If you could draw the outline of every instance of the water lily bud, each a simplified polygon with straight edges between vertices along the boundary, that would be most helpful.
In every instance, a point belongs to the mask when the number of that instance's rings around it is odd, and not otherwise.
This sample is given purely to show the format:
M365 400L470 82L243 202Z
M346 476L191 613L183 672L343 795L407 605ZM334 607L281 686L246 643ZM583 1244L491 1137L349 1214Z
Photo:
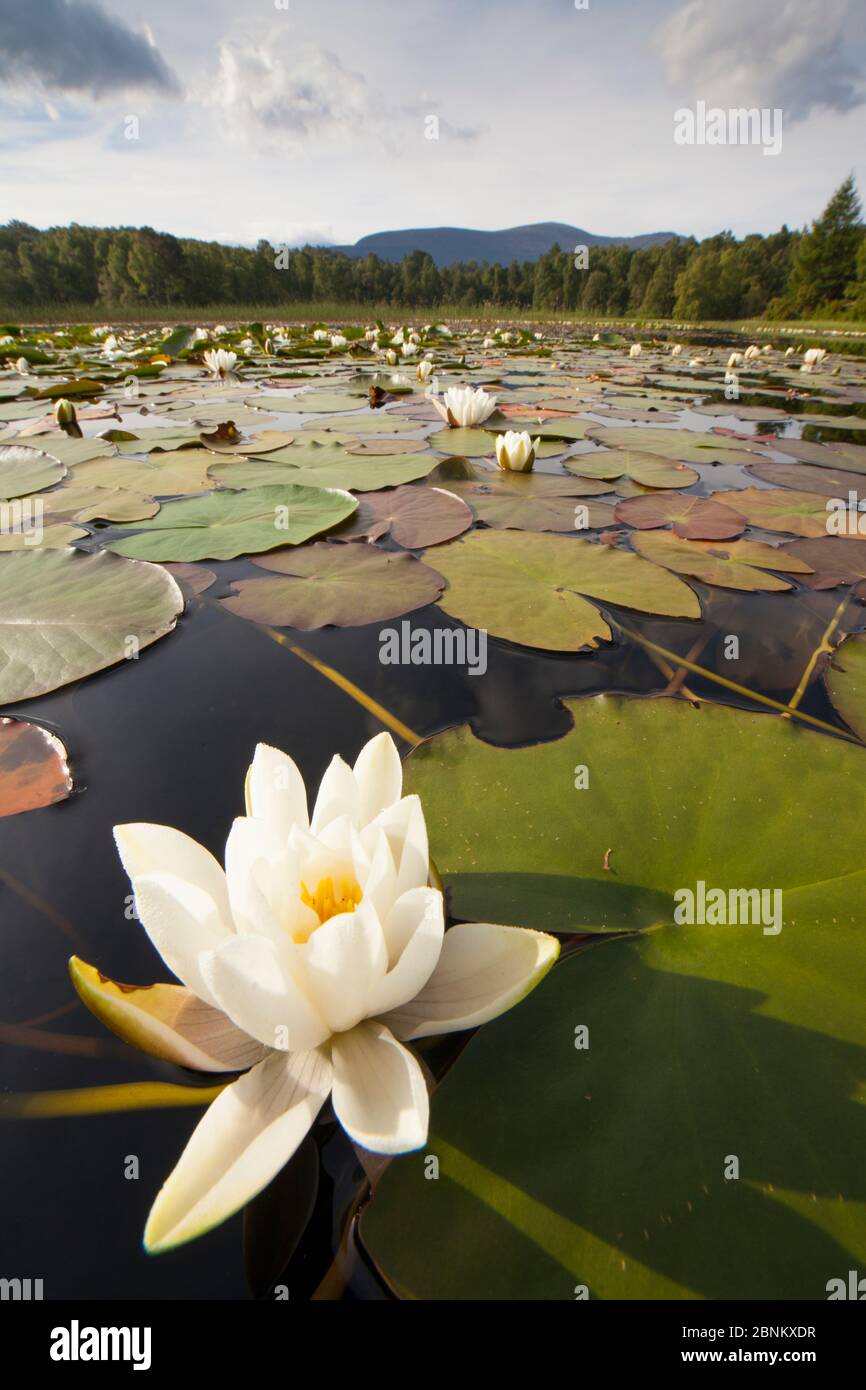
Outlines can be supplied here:
M428 359L424 359L416 366L416 376L419 381L424 382L430 377L432 370L432 364Z
M642 351L641 343L633 343L629 350L629 354L630 358L636 358L640 356Z
M533 467L540 438L532 439L527 431L508 431L496 437L496 456L499 467L506 471L529 472Z
M56 401L54 407L54 416L57 423L62 426L74 424L78 421L74 404L65 398L61 398Z
M15 363L15 370L22 375L27 375L29 372L29 363L24 357L20 357Z
M396 366L398 361L397 353L393 349L389 349L386 354L386 360L390 366Z

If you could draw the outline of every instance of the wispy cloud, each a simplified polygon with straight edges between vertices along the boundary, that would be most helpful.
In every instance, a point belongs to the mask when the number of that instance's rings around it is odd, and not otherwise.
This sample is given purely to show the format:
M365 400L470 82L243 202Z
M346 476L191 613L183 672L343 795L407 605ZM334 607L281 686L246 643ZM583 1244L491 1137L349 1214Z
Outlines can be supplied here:
M88 0L0 0L0 82L8 86L34 86L47 94L82 95L97 98L123 90L154 89L166 94L180 94L180 82L148 35L138 33Z
M846 57L845 42L852 18L850 0L784 0L763 4L750 0L688 0L662 26L655 37L670 81L691 94L718 105L756 105L760 107L781 107L789 121L804 120L814 108L825 107L843 113L865 103L866 91L861 70Z

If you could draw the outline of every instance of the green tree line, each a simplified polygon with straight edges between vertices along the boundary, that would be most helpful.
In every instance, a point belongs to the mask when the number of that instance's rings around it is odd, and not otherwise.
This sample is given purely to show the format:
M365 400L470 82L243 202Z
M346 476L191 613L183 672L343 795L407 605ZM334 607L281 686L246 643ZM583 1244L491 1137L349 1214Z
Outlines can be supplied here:
M587 255L556 245L536 262L501 264L466 262L438 268L428 253L414 251L397 264L308 246L290 251L262 240L254 249L178 237L149 228L93 228L75 225L40 230L15 220L0 227L0 303L5 307L93 305L95 309L130 309L151 304L196 308L222 304L306 305L318 302L405 306L506 307L565 311L587 316L645 316L686 320L815 317L866 318L866 226L852 175L847 178L809 229L735 238L728 230L702 241L682 238L635 251L621 245L590 247Z

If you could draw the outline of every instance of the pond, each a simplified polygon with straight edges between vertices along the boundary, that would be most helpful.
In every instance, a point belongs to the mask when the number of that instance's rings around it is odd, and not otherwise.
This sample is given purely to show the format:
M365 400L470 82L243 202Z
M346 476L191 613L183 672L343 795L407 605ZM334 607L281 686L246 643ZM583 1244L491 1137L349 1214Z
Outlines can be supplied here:
M464 325L372 330L249 325L206 334L130 326L106 350L98 329L21 327L0 384L0 840L3 1273L43 1279L46 1298L815 1298L866 1254L862 1171L866 865L860 863L866 789L866 521L859 510L866 467L866 359L786 351L786 344L684 344L563 328L497 330ZM420 795L430 844L430 889L444 888L449 934L477 922L552 935L549 959L483 1023L407 1040L431 1095L429 1128L399 1154L371 1152L346 1133L346 1100L325 1100L274 1177L265 1163L244 1199L152 1259L141 1246L149 1211L209 1103L241 1070L184 1067L163 1039L174 1001L125 987L176 982L137 919L148 915L115 850L113 826L173 826L221 859L258 743L291 755L312 798L335 754L350 764L385 730L403 757L403 792ZM302 891L321 921L354 914L362 889L323 878Z

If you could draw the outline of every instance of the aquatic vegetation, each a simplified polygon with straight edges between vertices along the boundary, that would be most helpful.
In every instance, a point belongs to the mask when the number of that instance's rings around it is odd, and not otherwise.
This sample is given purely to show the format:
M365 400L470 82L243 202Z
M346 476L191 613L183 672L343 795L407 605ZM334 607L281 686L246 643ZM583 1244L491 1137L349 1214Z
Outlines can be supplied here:
M4 1112L25 1124L54 1115L88 1145L86 1115L148 1107L149 1163L165 1140L159 1107L210 1105L152 1210L147 1244L165 1250L245 1209L246 1245L270 1251L251 1286L267 1292L293 1253L357 1238L388 1291L420 1297L653 1297L820 1297L827 1278L866 1256L857 1168L864 1029L855 984L861 970L866 544L859 501L866 469L866 364L723 335L629 337L584 327L340 322L8 329L0 358L0 803L8 849L0 877L14 953L3 967L13 992L0 1039L17 1057L64 1050L72 1073L10 1096ZM142 978L135 912L177 983L118 985L85 960ZM75 1001L61 968L73 936L78 994L123 1043L53 1021ZM259 748L223 863L211 854L232 814L224 790L260 739ZM115 823L133 893L98 847ZM309 820L302 774L312 786L336 747ZM540 991L509 1011L558 954L562 957ZM134 1261L129 1235L118 1233L111 1258Z
M170 1020L152 1009L149 991L107 990L76 960L71 966L85 1002L113 1028L147 1048L152 1029L161 1055L195 1067L199 1040L220 1043L219 1061L205 1062L208 1070L255 1064L214 1101L153 1205L144 1239L149 1251L163 1250L200 1235L249 1201L292 1158L329 1094L339 1121L356 1143L373 1152L395 1154L418 1148L427 1140L428 1100L424 1075L405 1041L476 1027L503 1013L535 986L557 958L559 944L545 933L475 922L445 928L443 894L431 884L426 825L418 796L403 797L400 758L390 735L381 734L364 746L353 767L334 757L310 813L302 777L291 757L260 744L246 778L246 816L235 820L226 845L225 872L209 853L181 832L159 825L134 824L115 827L117 846L134 890L138 918L169 969L181 980L187 995Z

